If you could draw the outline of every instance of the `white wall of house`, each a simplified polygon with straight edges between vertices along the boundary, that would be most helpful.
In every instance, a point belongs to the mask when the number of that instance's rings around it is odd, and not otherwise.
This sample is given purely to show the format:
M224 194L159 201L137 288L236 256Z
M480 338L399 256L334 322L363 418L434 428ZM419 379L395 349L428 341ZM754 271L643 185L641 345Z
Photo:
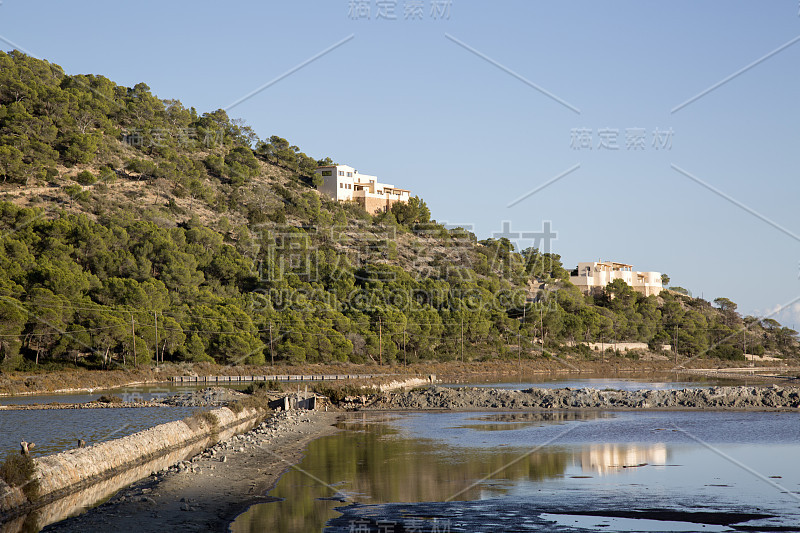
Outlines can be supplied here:
M316 171L317 174L321 175L324 181L323 185L318 189L326 194L333 199L343 201L352 199L355 186L357 171L352 167L345 165L335 165L333 166L319 167Z
M641 272L633 271L631 265L613 262L601 262L582 262L578 264L577 275L570 277L570 281L585 293L592 293L607 286L611 282L617 279L621 279L637 291L647 296L651 295L658 295L663 289L660 272Z
M410 197L410 191L398 188L391 184L381 183L376 176L360 173L352 167L347 165L331 165L317 168L316 173L322 176L324 182L318 189L333 199L343 201L365 198L387 199L393 201L407 202Z

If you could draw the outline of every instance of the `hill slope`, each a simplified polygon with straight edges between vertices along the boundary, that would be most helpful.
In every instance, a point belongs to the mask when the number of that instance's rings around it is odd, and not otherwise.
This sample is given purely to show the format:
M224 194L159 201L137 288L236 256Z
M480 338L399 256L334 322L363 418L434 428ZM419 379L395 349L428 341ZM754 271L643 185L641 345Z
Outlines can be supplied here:
M718 309L706 301L673 294L644 298L622 283L611 286L601 298L585 297L571 285L558 255L531 249L518 253L507 239L479 241L463 229L448 229L431 220L427 206L419 198L374 217L355 204L337 204L315 191L313 169L331 159L312 159L280 136L261 141L242 121L231 120L223 110L200 114L175 100L159 100L144 83L127 89L101 76L68 76L59 66L13 52L0 55L0 356L4 368L19 368L54 361L101 367L147 364L155 358L228 363L371 361L474 359L535 356L544 350L594 358L584 341L631 340L653 345L676 342L681 355L740 358L745 344L749 353L797 354L796 333L771 320L739 317L732 302L720 300Z

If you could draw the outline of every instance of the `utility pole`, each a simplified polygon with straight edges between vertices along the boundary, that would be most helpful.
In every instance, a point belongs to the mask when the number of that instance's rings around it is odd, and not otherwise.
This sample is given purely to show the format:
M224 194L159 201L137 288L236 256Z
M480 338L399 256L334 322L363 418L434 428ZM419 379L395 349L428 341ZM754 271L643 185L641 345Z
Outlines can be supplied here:
M269 326L270 342L270 350L271 362L271 366L274 366L274 356L273 339L272 328L272 324L271 321Z
M543 326L543 304L540 308L540 331L542 338L542 354L544 354L545 346L545 334Z
M379 366L382 366L382 319L383 318L379 317Z
M613 332L614 334L613 343L615 355L616 355L617 349L617 345L616 326L616 322L613 322Z
M138 367L136 352L135 329L133 314L131 312L131 316L132 338L132 344L133 350L134 366L135 368L139 368Z
M460 341L461 349L461 361L463 364L464 360L464 347L463 326L463 316L462 314L461 321L461 337Z
M676 323L675 330L675 339L674 343L675 353L675 363L677 366L678 362L678 326Z
M158 332L157 313L158 312L154 311L155 333L155 357L157 366L158 366L159 360L159 356L158 343L159 345ZM163 357L163 352L162 355Z
M523 318L522 323L524 327L524 325L526 321L527 299L523 307Z
M746 325L743 321L743 355L744 355L746 360L747 360L746 353ZM752 361L752 363L750 363L754 365L754 357Z
M406 328L404 325L403 340L404 360L404 366L407 366L407 359L406 338Z

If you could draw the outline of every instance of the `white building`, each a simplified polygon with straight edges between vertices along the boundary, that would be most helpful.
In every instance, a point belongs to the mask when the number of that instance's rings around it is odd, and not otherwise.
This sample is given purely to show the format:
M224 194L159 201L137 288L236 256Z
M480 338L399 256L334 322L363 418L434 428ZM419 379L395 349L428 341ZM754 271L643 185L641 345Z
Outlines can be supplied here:
M647 296L652 295L657 295L663 290L661 272L637 272L632 270L632 265L622 263L598 261L600 262L580 262L570 277L570 281L586 294L594 294L599 292L611 282L617 279L621 279L635 290Z
M376 176L361 174L355 169L347 165L332 165L317 168L316 173L322 176L324 182L318 189L334 200L345 201L356 201L370 213L375 213L388 210L394 202L408 202L410 195L410 190L398 188L393 185L379 182Z

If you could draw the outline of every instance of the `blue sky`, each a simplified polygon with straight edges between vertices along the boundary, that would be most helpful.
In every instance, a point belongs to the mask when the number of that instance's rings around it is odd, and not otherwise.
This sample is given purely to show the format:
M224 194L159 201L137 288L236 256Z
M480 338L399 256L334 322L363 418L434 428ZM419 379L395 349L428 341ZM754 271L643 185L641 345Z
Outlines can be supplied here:
M412 0L383 2L395 8L379 15L381 0L368 0L369 19L351 11L351 0L306 0L279 2L136 2L3 0L0 6L0 33L6 50L16 47L61 65L68 73L98 73L128 87L144 80L160 98L176 98L202 112L225 107L344 40L348 40L228 111L232 117L244 118L263 139L277 133L316 158L329 156L424 197L438 221L470 225L481 239L501 231L506 220L514 231L538 231L547 220L559 236L551 245L568 266L600 258L632 263L636 269L667 272L676 284L710 300L723 295L739 303L740 311L764 315L792 302L775 317L790 326L800 323L800 262L800 163L798 159L800 70L800 7L797 0L681 1L666 2L521 0L440 2L447 16L431 14L433 0L423 0L421 16L404 18ZM711 88L715 88L682 108L675 108ZM626 146L643 135L643 145ZM520 239L519 248L534 244Z

